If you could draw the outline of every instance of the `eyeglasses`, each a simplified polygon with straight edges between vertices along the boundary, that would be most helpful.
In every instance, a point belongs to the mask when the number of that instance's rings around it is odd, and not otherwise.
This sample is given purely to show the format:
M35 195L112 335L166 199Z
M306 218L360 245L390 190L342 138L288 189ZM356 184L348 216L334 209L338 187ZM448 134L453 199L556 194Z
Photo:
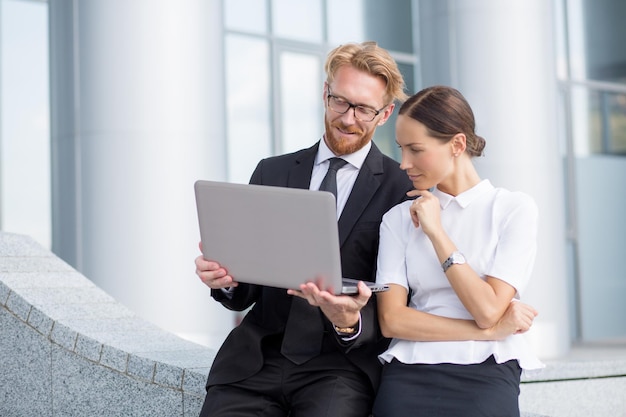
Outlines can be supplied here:
M361 122L372 122L376 116L380 114L381 111L385 109L386 106L378 110L366 106L353 104L344 99L331 94L330 88L328 88L329 94L327 95L328 107L335 112L339 114L345 114L350 108L354 109L354 117Z

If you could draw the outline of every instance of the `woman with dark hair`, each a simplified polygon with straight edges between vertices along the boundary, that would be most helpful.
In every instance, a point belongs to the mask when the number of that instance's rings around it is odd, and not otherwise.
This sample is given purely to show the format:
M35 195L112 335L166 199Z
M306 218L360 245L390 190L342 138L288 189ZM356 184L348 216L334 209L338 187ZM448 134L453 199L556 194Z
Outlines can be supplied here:
M378 313L382 334L393 339L388 349L378 357L384 365L382 380L374 406L375 417L406 416L519 416L518 396L521 371L543 368L543 364L533 355L523 338L537 313L533 308L518 301L529 280L536 253L537 207L530 195L494 187L489 180L480 178L471 159L482 155L486 140L475 134L475 120L471 108L459 91L446 86L434 86L423 90L408 99L401 107L396 125L397 142L402 154L401 168L406 171L415 188L409 194L418 198L397 205L384 215L380 230L377 282L390 285L390 291L378 294Z

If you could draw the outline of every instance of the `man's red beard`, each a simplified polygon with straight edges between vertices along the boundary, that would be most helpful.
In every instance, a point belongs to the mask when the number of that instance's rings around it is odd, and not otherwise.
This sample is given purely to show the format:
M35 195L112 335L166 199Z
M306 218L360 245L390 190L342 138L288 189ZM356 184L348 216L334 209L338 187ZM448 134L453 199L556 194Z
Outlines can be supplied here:
M337 121L333 123L325 120L326 133L325 140L328 147L337 155L342 155L354 153L364 147L372 138L374 131L364 133L362 130L355 126L348 127ZM336 131L337 128L345 132L351 133L355 137L351 139L347 139Z

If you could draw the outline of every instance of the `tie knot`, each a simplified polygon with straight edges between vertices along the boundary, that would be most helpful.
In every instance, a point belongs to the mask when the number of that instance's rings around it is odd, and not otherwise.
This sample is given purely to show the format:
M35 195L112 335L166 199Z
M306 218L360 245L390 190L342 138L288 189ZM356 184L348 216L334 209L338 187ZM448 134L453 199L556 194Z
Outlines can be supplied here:
M336 171L341 168L341 167L347 163L347 161L341 158L335 157L329 159L330 167L329 165L329 170L331 170L331 169Z

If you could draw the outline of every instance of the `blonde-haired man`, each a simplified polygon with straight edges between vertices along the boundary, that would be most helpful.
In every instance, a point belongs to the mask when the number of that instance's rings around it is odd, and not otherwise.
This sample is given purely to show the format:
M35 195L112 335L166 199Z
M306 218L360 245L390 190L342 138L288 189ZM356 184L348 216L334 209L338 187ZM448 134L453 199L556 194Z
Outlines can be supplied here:
M357 296L335 295L321 290L313 283L302 286L300 292L240 283L216 262L209 262L200 255L195 261L198 276L210 288L213 297L229 309L240 311L252 307L243 320L230 334L216 356L207 381L207 392L201 416L228 416L364 417L369 416L382 367L377 357L386 347L389 341L382 337L377 323L375 298L367 287L360 282ZM250 183L318 190L332 163L336 172L336 195L343 276L374 281L380 222L383 214L404 199L412 186L397 162L381 153L372 141L376 128L384 124L391 115L397 102L406 99L402 75L390 54L374 42L340 45L329 53L325 66L327 78L323 85L322 99L325 107L325 136L310 148L260 161L251 178Z

